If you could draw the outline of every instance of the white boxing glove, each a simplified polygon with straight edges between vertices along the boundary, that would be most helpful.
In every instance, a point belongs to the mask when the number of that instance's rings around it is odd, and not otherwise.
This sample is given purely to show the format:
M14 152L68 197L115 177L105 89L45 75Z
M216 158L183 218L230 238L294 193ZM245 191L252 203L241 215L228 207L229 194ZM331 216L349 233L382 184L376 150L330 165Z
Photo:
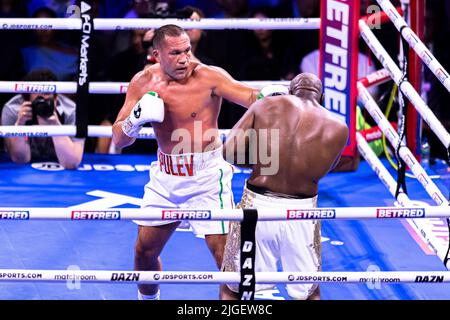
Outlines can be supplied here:
M272 84L274 85L268 85L262 88L257 98L260 99L265 98L263 97L282 95L288 95L289 93L289 89L286 87L282 85L276 84Z
M164 119L164 101L160 98L156 92L149 91L138 101L131 111L129 116L122 122L122 129L125 134L130 137L135 138L137 137L142 127L145 123L152 122L156 122L161 123Z

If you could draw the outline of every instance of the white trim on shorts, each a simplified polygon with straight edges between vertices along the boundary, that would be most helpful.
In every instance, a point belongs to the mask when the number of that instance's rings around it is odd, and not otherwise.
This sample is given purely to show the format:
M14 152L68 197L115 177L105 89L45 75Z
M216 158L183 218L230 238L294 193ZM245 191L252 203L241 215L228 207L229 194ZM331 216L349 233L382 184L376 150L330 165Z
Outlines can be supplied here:
M232 166L223 159L222 150L222 146L214 150L201 153L193 153L172 155L159 152L157 161L152 162L150 169L150 181L146 184L143 200L142 208L148 207L173 209L230 208L234 208L233 196L231 185L233 171ZM220 234L228 234L228 221L194 220L189 222L193 230L196 235ZM166 157L164 161L170 158L172 165L179 159L187 157L192 158L193 176L181 176L170 174L175 172L177 168L168 169L167 167L162 168L160 155ZM176 222L176 220L134 220L138 225L147 226L158 226Z

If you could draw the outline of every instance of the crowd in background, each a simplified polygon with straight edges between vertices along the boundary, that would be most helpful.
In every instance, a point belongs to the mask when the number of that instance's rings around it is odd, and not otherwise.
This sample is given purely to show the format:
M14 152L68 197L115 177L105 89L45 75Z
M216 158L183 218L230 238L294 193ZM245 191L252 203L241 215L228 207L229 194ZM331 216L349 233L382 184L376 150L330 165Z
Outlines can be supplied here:
M293 76L302 71L302 60L319 48L319 30L192 30L189 35L192 43L194 56L204 63L222 67L237 80L291 80ZM218 18L229 18L320 17L320 0L113 0L92 0L94 16L100 18L146 18L151 17ZM44 68L53 72L59 81L75 81L78 65L79 32L73 31L42 30L9 30L0 32L0 81L18 81L31 71ZM128 82L134 74L143 69L151 60L148 56L149 33L144 30L126 31L95 31L91 44L92 59L90 81ZM449 44L446 40L450 34L450 5L449 1L427 0L426 31L425 42L446 69L450 69ZM0 0L0 17L25 17L64 18L77 16L77 0ZM90 95L89 124L95 125L113 123L124 100L125 95ZM429 105L446 127L450 130L450 113L446 108L448 93L435 77L425 70L425 80L430 83L427 95ZM392 25L387 25L380 30L374 31L393 58L397 58L398 34ZM230 106L224 101L219 120L219 128L231 128L246 110ZM156 148L155 141L141 140L121 152L152 153ZM379 64L361 40L360 52L366 55L368 69L379 68ZM89 138L85 144L85 152L107 152L106 148L99 148L97 140ZM12 94L0 94L0 107L11 98ZM362 15L373 0L362 0L361 5ZM441 156L441 148L434 147L435 156ZM432 134L429 138L434 145Z

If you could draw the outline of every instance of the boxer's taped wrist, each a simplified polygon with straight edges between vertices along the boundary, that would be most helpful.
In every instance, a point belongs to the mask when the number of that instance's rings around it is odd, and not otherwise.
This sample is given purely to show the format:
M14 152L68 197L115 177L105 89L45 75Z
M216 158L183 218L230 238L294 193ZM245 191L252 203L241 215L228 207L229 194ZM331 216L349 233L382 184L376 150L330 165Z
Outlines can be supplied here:
M141 126L137 126L131 122L130 117L127 117L122 123L121 128L122 126L122 130L128 137L132 138L136 138L139 134L140 131L142 127Z

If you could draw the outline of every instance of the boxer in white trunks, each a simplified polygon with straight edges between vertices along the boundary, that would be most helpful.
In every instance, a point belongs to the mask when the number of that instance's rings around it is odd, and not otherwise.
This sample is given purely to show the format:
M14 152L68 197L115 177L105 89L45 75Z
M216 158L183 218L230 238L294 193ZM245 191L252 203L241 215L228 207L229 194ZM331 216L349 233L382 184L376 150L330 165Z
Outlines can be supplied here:
M252 174L246 183L240 205L244 208L276 207L293 209L300 208L317 207L318 184L320 179L328 173L338 161L348 138L348 127L321 106L322 92L322 83L315 75L303 73L296 76L290 83L289 95L282 90L255 102L233 128L226 141L224 151L226 160L235 164L237 159L247 159L247 165L252 165ZM284 271L307 272L321 271L321 263L320 223L316 220L288 220L286 221L258 221L256 227L255 272L276 272L279 261ZM240 224L232 221L225 249L222 271L239 271L240 237ZM320 299L320 291L317 284L288 284L287 289L288 295L294 299ZM238 299L238 285L221 285L221 299ZM270 164L262 162L260 150L263 146L272 159L278 160L277 170L266 170ZM254 157L254 162L249 164L248 150L257 150L258 157ZM274 285L257 284L255 290L273 288ZM255 139L249 139L248 130L256 130ZM269 136L260 135L261 131Z
M150 173L151 179L145 187L143 207L167 208L170 216L170 209L181 208L219 208L234 207L231 188L232 166L223 159L221 142L218 131L218 119L222 98L247 108L256 100L259 91L235 80L226 72L218 67L208 66L196 61L191 61L191 45L187 33L181 28L175 25L165 25L155 31L153 40L155 64L136 74L130 82L124 104L113 126L113 143L120 148L133 144L144 123L151 123L154 129L159 148L158 161L152 163ZM162 271L160 253L180 221L163 221L135 221L139 225L135 253L135 270ZM205 235L206 242L215 259L217 266L221 265L228 226L228 222L214 221L192 221L191 225L195 233ZM138 299L159 299L159 286L154 284L138 285Z

